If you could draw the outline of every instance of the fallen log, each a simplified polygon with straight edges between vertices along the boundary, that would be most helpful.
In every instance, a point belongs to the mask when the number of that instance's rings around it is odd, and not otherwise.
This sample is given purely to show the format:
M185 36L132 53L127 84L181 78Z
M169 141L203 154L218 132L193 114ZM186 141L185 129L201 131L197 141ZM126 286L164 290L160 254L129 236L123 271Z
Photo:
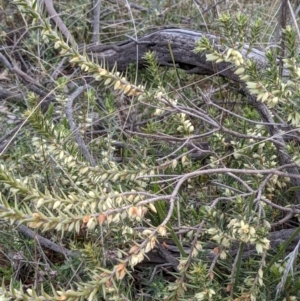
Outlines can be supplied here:
M232 69L228 68L228 63L215 64L207 61L205 55L195 53L195 43L204 36L208 37L214 44L218 45L219 38L215 36L178 28L179 29L166 29L154 32L144 36L136 40L128 40L115 45L88 45L85 52L91 57L100 61L104 60L107 67L112 68L116 64L117 70L123 72L128 68L129 64L136 63L141 68L145 66L145 61L143 57L147 51L156 52L157 60L161 66L174 67L173 58L176 67L180 68L191 74L212 75L218 73L219 75L239 81L239 77L233 73ZM265 62L265 57L264 52L254 49L247 56L254 59L262 66ZM247 53L249 49L247 44L242 52Z

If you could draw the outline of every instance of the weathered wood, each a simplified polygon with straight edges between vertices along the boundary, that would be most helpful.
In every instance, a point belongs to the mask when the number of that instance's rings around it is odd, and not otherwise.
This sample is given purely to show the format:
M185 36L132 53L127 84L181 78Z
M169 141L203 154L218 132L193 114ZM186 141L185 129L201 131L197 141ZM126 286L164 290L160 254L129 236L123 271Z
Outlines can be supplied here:
M115 45L91 45L86 48L87 54L100 61L104 60L108 67L111 68L116 64L118 71L125 71L131 63L137 63L138 67L143 67L145 63L143 57L148 50L156 53L158 63L162 66L174 66L172 56L173 56L176 66L190 73L205 75L212 75L217 73L228 78L232 78L237 81L240 79L234 75L232 69L228 69L228 63L214 64L206 61L205 55L201 54L196 54L194 50L196 41L201 39L204 35L203 33L180 29L164 29L144 36L136 41L129 40ZM256 60L260 65L264 64L265 60L264 52L254 49L249 53L248 57ZM213 43L218 44L219 37L211 35L205 34ZM243 51L244 53L248 52L248 46L246 45Z

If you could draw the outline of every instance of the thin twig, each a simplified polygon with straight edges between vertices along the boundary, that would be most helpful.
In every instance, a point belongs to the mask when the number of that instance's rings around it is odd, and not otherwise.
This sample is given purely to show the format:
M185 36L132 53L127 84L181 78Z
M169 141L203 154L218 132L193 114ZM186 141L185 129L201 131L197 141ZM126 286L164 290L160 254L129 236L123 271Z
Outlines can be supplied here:
M56 25L60 30L62 34L66 37L67 41L69 41L72 46L77 46L77 44L73 37L64 23L56 11L53 5L53 1L51 0L44 0L45 6L47 10L49 15Z
M93 15L93 26L92 39L92 43L94 44L98 44L99 42L100 24L101 3L101 0L94 0Z
M58 245L50 240L45 238L38 234L34 231L30 229L24 225L19 225L18 227L17 225L17 230L21 233L30 238L37 240L41 246L48 248L55 252L62 254L67 254L67 256L69 256L74 257L75 253L63 247Z
M69 96L66 106L66 116L70 126L71 130L74 134L78 145L81 150L84 157L90 162L92 166L96 166L96 163L94 159L91 155L85 143L78 130L78 128L75 123L73 117L73 111L72 107L73 105L73 101L88 87L85 85L80 87L74 92Z
M34 79L27 74L25 73L16 66L14 66L10 63L9 62L5 56L0 53L0 62L4 64L5 67L9 69L9 71L13 73L18 76L21 80L31 84L32 85L27 85L28 89L32 90L35 93L43 97L49 96L43 89L41 85Z

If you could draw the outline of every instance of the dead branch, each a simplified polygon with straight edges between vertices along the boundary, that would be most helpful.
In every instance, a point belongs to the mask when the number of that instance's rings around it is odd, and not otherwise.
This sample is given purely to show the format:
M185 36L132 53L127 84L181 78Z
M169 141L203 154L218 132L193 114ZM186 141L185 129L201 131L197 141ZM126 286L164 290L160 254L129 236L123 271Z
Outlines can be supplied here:
M44 0L44 3L49 15L61 32L72 45L76 46L76 43L73 37L69 31L67 27L62 20L56 11L53 5L53 1L51 0Z
M78 130L79 130L74 121L73 116L73 110L72 105L73 107L73 102L87 87L88 86L83 86L81 87L80 87L74 92L69 96L66 106L66 115L71 129L75 136L76 141L81 150L83 155L86 159L86 160L90 162L92 166L96 166L96 163L94 159L91 155L83 139L79 133Z

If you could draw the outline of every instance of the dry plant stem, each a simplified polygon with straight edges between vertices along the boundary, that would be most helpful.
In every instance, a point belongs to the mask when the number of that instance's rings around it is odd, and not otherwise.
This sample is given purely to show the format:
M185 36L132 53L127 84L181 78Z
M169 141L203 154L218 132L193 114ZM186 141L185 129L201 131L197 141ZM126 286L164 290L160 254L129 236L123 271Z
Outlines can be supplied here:
M27 117L16 130L15 132L6 144L5 146L0 149L0 157L1 157L11 143L16 137L17 135L26 124L27 124L28 120L30 117L40 105L42 105L45 100L50 96L50 92L49 94L46 94L44 98L35 106L30 115L30 116ZM1 53L0 55L1 56ZM1 61L1 58L0 59Z
M48 13L50 17L55 23L56 25L64 36L65 36L68 42L73 46L77 46L76 42L66 26L62 20L59 16L55 9L53 5L53 1L51 0L44 0L44 3Z
M250 103L256 108L261 117L263 121L271 123L269 124L271 125L267 127L270 134L278 143L274 143L278 153L279 158L282 164L288 165L292 165L286 169L288 176L291 174L299 174L297 166L293 165L294 161L287 153L286 144L278 127L273 125L274 123L273 117L271 116L270 112L265 105L261 103L256 101L256 100L249 96L248 98ZM297 177L292 177L290 178L292 186L300 186L300 179ZM300 205L300 190L295 192L296 199L296 203Z
M287 222L292 218L293 218L294 214L293 212L289 212L284 218L275 223L272 223L271 226L273 228L275 228L286 223Z
M262 205L261 200L263 192L263 190L268 182L272 179L273 175L269 175L264 179L263 184L261 184L255 193L256 196L254 200L253 199L253 203L255 206L255 210L258 210L259 214L259 220L261 217L261 215L263 215L263 219L265 219L265 212Z
M237 182L241 182L239 183L244 186L250 193L253 193L254 191L248 184L239 177L234 174L229 172L228 175L235 179Z
M280 20L279 20L281 31L281 41L280 58L279 63L280 69L280 73L282 77L283 65L283 60L282 60L285 54L285 35L284 30L286 29L287 23L288 4L288 0L282 0L280 14Z
M197 230L194 235L194 239L193 239L189 253L186 262L185 267L186 271L189 267L192 261L192 256L194 248L195 248L198 241L198 239L200 235L203 230L203 227L205 223L205 221L202 221L198 227ZM186 274L184 273L183 273L180 278L180 282L183 283ZM211 206L212 209L214 205Z
M276 139L273 139L277 137L269 137L269 138L243 134L230 130L225 127L220 125L217 121L207 115L205 111L198 108L193 109L193 108L184 107L180 106L175 106L168 103L168 105L173 107L177 111L202 120L204 122L206 122L212 126L216 127L216 131L222 129L222 131L229 134L239 138L254 139L260 141L270 141L278 144L283 147ZM262 122L257 122L249 120L238 115L233 113L232 112L214 104L203 92L201 92L202 96L206 98L206 103L215 107L227 113L229 113L243 120L251 122L257 124L267 126L273 125L274 126L284 126L280 123L273 123L273 124ZM193 139L195 137L189 137L189 139ZM212 133L210 131L209 135ZM199 136L196 138L200 138ZM279 135L282 136L282 134Z
M266 259L267 254L267 250L264 250L262 254L261 259L259 270L261 269L262 271L265 266L266 264L265 258ZM254 283L252 285L252 289L255 289L256 288L256 284L259 280L259 275L257 272L257 275L254 280Z
M177 153L180 149L184 148L187 143L188 143L189 139L185 140L187 141L183 141L185 142L177 148L171 153L167 155L164 157L159 158L156 160L157 162L167 159L171 157L171 159L173 155L177 154ZM186 154L187 154L190 152L188 151ZM183 155L185 155L184 153ZM178 159L177 157L176 159Z
M17 230L21 233L30 238L37 240L41 246L48 248L55 252L65 255L74 257L75 253L61 246L60 246L53 242L48 239L45 238L38 234L34 231L30 229L24 225L19 225L18 227L17 225Z
M69 264L69 265L73 273L73 274L70 278L68 282L67 287L72 287L73 280L75 277L77 282L79 282L83 280L79 277L78 272L82 267L83 264L84 266L84 261L82 261L78 266L76 270L75 271L72 263L71 261ZM67 260L68 261L70 261L68 257Z
M101 3L101 0L94 0L93 15L93 28L92 39L92 43L98 44L99 42L100 23Z
M271 169L242 169L224 168L204 169L206 166L198 170L193 171L193 172L182 175L177 175L173 176L170 180L163 180L155 182L157 183L164 183L164 182L177 180L181 183L180 185L185 181L191 178L206 174L206 175L211 174L216 174L220 173L222 174L227 173L225 174L232 173L241 174L262 175L266 175L271 174L280 176L293 178L300 179L300 175L297 173L293 174L289 174L280 170L285 169L298 166L298 165L294 163L295 164L289 164L283 165L277 168ZM146 176L146 175L141 178L150 178L154 176ZM154 177L162 177L165 175L161 175L159 174Z
M297 9L296 7L294 15L297 16L300 10L300 4L298 4Z
M39 95L43 97L49 96L43 89L41 85L34 79L25 73L17 67L10 64L6 57L0 53L0 62L3 63L4 66L9 69L9 71L18 76L22 81L26 83L30 83L30 85L25 85L29 88L28 89Z
M265 142L269 141L273 143L282 147L283 146L285 146L285 144L283 144L279 141L278 143L278 140L276 138L280 136L281 138L282 136L281 132L280 134L279 132L277 136L267 137L260 137L258 136L241 134L241 133L230 130L224 127L222 127L222 131L227 134L229 134L237 138L246 139L251 139L262 142ZM246 149L249 146L245 146Z
M218 6L220 4L226 0L221 0L219 1L205 10L202 12L203 14ZM219 15L219 12L218 13Z
M271 201L266 198L265 198L261 200L263 202L275 209L277 209L283 212L285 212L293 214L293 215L298 214L299 210L295 208L289 208L285 207L275 204Z
M281 132L277 134L277 136L275 135L271 137L258 137L260 136L242 134L238 132L236 132L232 130L227 129L226 127L222 127L222 131L225 133L229 134L237 138L253 139L257 141L264 142L270 141L271 142L281 147L285 146L285 142L284 144L279 141L276 138L280 136L281 138L282 136ZM248 147L246 146L243 148L245 149ZM284 141L283 138L282 140Z
M237 290L238 281L237 277L239 273L241 261L244 250L245 243L243 242L239 242L239 246L234 262L232 266L232 271L230 276L231 280L231 282L230 297L233 298L233 295ZM220 254L219 252L218 256Z
M6 140L9 140L9 141L8 141L1 146L0 147L0 153L3 154L7 149L10 142L11 141L9 139L17 132L18 132L26 125L21 121L19 122L18 122L17 126L9 131L3 136L0 139L0 144Z
M135 18L133 16L132 10L130 5L128 1L129 0L124 0L126 1L126 5L128 9L130 16L134 31L134 35L136 43L136 62L138 62L139 56L139 51L138 42L137 31L135 22ZM136 72L135 81L135 85L137 84L138 76L138 64L136 64ZM131 109L132 105L131 107L130 105L130 111Z
M191 108L179 106L174 106L174 107L176 110L191 116L202 120L211 126L212 126L218 129L219 131L220 127L220 126L216 120L214 120L214 118L208 116L207 114L208 113L204 111L199 109L197 110Z
M20 123L22 122L18 122L18 123L15 128L14 128L9 131L3 136L0 139L0 144L11 137L11 135L12 135L17 131L20 129Z
M56 272L51 269L50 266L51 265L52 265L51 261L47 258L38 238L37 237L36 235L35 238L34 238L39 249L39 252L42 256L45 263L45 267L44 268L45 270L48 274L49 276L49 273L54 273L52 274L56 275ZM66 258L67 258L66 254L64 254ZM39 273L39 272L37 268L37 273ZM38 280L36 276L36 281Z
M75 136L76 141L82 153L86 160L90 162L92 166L96 166L96 163L94 159L91 155L85 143L78 130L78 128L75 123L72 116L73 112L73 101L88 87L86 86L81 86L74 92L68 97L68 100L66 106L66 116L67 118L72 132Z
M5 89L3 89L0 85L0 100L5 99L3 100L15 99L19 102L23 101L23 98L21 94L15 94L10 92Z
M221 111L226 112L226 113L235 117L241 120L243 120L249 123L251 123L257 125L262 125L267 126L271 125L269 123L261 122L253 120L248 119L229 110L225 109L225 108L220 106L215 103L215 101L210 101L208 104L216 108ZM275 123L272 125L277 126L281 126L284 124L280 123Z
M208 270L208 274L211 275L213 275L215 266L216 266L218 260L220 257L221 253L220 251L222 250L219 250L219 251L213 258L210 266Z
M176 272L179 272L178 267L178 260L172 255L168 252L168 250L163 247L162 244L158 243L157 245L158 251L161 257L165 259L167 263L171 264L171 265Z
M25 73L17 67L12 65L7 59L5 56L0 53L0 62L3 63L4 66L9 69L9 71L17 75L25 81L27 82L38 86L39 84L37 81Z
M160 264L155 266L152 273L150 278L149 280L150 284L153 280L156 273L157 269L164 267L168 267L172 265L169 263L163 263L165 264Z
M221 129L217 128L215 129L210 131L206 133L199 135L192 135L187 138L182 138L176 137L162 133L159 133L159 135L144 133L135 131L125 130L126 133L131 135L135 135L143 137L152 138L156 140L163 141L179 142L183 142L187 139L191 140L196 140L202 138L209 137L220 130ZM283 146L282 144L275 139L277 137L268 137L270 138L260 136L241 134L241 133L230 130L225 127L222 127L222 131L233 136L238 138L253 139L262 142L271 141L269 142L280 144L278 145ZM282 136L282 134L279 135Z
M163 133L153 134L149 134L135 131L125 130L126 133L132 135L137 135L141 137L152 138L161 141L181 142L184 142L187 138L180 138L169 135ZM217 132L218 132L218 129L214 129L204 134L198 135L192 135L188 138L190 139L198 139L208 137Z
M0 100L3 99L7 99L13 96L12 95L11 93L4 89L0 86Z
M66 177L70 182L71 186L76 190L78 191L78 194L83 196L84 194L82 190L76 185L71 177L68 173L59 163L51 154L50 156L51 160L59 167Z
M13 73L12 68L13 70L13 67L10 62L9 62L5 56L0 53L0 62L7 68L8 68L9 71Z
M67 59L67 57L64 57L58 64L54 71L52 73L50 77L55 81L60 74L62 74L62 71L64 63L66 63Z
M132 301L130 300L129 300L122 292L121 296L124 301Z
M281 281L277 286L276 297L278 296L279 292L283 291L285 287L285 284L287 280L287 277L291 274L293 277L293 268L295 264L295 260L297 259L299 253L300 241L299 241L294 250L289 254L285 257L286 266L284 272L283 272Z
M254 204L260 201L263 194L263 191L268 182L270 181L273 176L273 174L268 174L270 175L267 175L265 179L261 182L258 188L256 193L256 197L254 201Z
M242 170L226 168L219 169L203 170L198 170L184 175L178 176L173 177L173 182L176 178L178 181L173 192L170 196L170 206L168 214L168 219L171 215L173 210L174 201L182 184L190 178L206 174L230 173L245 174L263 174L272 175L276 174L281 176L300 179L300 174L287 174L278 170L283 169L289 168L292 165L282 166L277 169L259 170ZM264 198L260 201L262 201L271 206L284 212L293 212L294 215L300 213L300 209L283 207L273 203ZM163 181L158 181L161 182Z
M13 73L17 75L23 79L27 82L36 85L34 86L39 86L40 84L35 80L24 72L18 68L14 66L11 70Z
M127 4L127 3L129 4L131 8L142 11L148 11L148 9L141 5L131 2L125 1L127 0L122 0L123 3Z
M224 201L228 202L232 202L239 198L239 197L243 198L247 198L252 196L254 194L252 193L241 193L241 194L229 197L219 197L215 199L214 199L213 203L218 202Z
M293 20L294 26L297 32L298 38L299 40L300 38L300 33L299 26L296 19L297 13L298 12L294 13L293 9L289 0L288 0L288 4L292 19Z

